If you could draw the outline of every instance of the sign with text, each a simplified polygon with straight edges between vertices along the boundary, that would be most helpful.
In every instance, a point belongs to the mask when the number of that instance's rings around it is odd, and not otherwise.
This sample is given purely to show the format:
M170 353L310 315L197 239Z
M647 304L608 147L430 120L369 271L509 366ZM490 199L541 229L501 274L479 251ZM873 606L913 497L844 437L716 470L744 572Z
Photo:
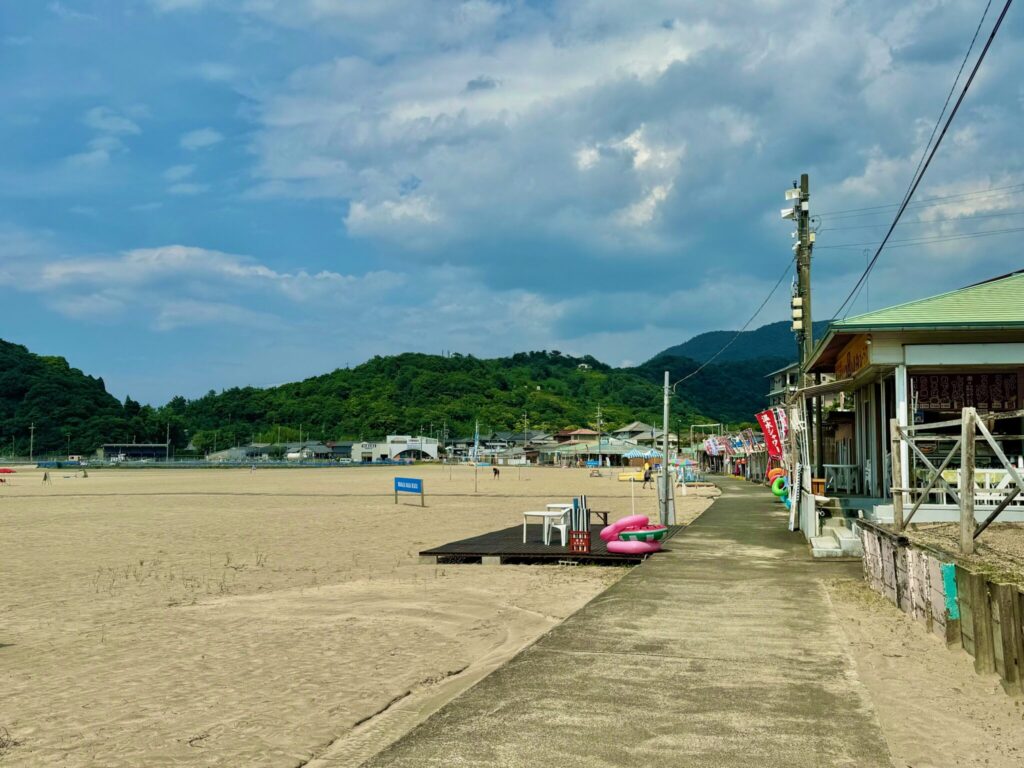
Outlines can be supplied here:
M419 494L421 498L421 506L424 506L424 487L422 479L396 477L394 480L394 489L395 503L398 504L398 493L408 493Z
M921 411L947 411L956 412L965 407L974 407L983 412L1011 411L1020 408L1019 377L1016 372L999 372L989 373L974 372L968 373L910 374L912 396L916 399L916 408Z
M869 365L870 361L868 338L864 335L859 335L847 344L839 354L835 366L835 374L837 379L851 378L861 370Z
M779 431L774 412L770 409L756 414L756 418L764 435L766 449L770 457L780 458L783 454L782 440Z

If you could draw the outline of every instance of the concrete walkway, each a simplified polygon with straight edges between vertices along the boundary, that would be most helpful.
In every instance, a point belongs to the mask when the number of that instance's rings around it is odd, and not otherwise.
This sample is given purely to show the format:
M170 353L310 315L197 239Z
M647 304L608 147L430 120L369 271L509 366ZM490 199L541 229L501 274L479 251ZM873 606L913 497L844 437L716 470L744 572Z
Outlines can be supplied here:
M740 481L724 480L722 497L692 526L670 542L670 550L639 567L570 618L365 765L374 767L481 766L652 766L747 768L856 766L862 768L892 766L868 695L858 679L820 579L859 574L859 563L813 563L801 536L786 532L784 510L763 490Z

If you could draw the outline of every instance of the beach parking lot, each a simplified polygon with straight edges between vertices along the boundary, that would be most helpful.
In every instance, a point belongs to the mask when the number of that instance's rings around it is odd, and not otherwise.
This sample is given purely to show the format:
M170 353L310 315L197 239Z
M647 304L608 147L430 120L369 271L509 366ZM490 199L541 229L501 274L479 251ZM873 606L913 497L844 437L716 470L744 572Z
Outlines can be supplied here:
M5 548L0 574L0 677L4 682L0 720L10 739L1 759L5 765L121 766L202 765L292 766L323 757L331 765L357 765L593 598L625 572L617 567L438 565L419 563L417 553L426 547L522 523L522 511L585 492L594 508L611 510L613 520L631 511L630 487L609 478L590 478L587 470L503 468L497 481L484 469L433 467L401 468L277 469L94 469L87 478L68 470L50 471L52 484L44 484L42 470L19 471L0 491L0 534ZM395 506L391 482L396 475L424 478L427 507L408 495ZM678 499L680 523L709 506L710 490ZM656 516L656 494L637 488L636 512Z

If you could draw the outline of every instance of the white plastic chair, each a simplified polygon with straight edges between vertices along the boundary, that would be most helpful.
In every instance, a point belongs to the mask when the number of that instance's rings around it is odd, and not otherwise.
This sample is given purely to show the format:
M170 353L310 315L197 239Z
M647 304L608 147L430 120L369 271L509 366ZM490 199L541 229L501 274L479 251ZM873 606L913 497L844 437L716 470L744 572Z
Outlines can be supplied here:
M544 544L550 546L551 542L551 532L553 528L560 532L561 546L565 547L568 535L569 521L568 519L570 510L566 509L560 518L553 517L544 519Z

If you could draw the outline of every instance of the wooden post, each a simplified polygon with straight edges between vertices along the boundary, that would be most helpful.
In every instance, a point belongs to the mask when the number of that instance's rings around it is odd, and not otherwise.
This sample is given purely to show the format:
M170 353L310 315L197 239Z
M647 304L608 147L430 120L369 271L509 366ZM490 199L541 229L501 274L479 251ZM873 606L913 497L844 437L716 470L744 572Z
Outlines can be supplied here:
M975 530L974 505L975 435L975 426L974 422L976 415L974 408L965 407L962 412L960 488L960 548L962 553L971 555L974 551L974 534Z
M975 670L979 673L991 673L995 671L995 660L993 642L993 624L987 580L983 574L971 573L969 577L969 583L971 588L973 629L974 630Z
M1022 692L1022 669L1024 662L1022 656L1021 621L1019 611L1019 591L1015 584L993 584L993 599L998 604L1000 619L1000 637L995 638L995 642L1000 643L1002 652L1004 688L1009 692Z
M891 451L891 469L894 527L897 532L902 532L905 526L903 515L903 500L901 457L901 439L898 420L895 418L890 419Z

